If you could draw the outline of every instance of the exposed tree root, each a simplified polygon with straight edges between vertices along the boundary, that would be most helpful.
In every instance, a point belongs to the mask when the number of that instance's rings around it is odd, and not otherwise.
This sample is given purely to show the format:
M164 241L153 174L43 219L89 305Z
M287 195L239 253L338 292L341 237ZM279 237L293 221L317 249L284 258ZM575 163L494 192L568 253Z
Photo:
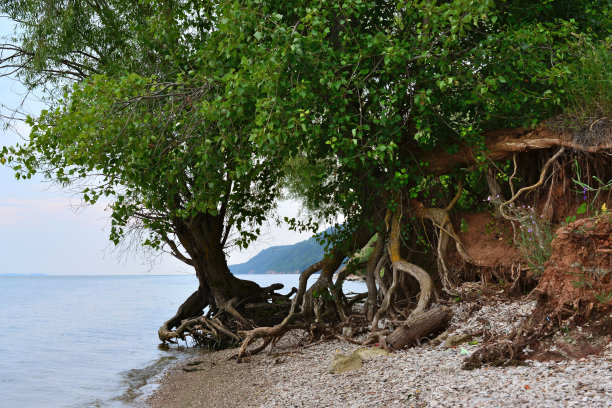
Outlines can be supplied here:
M204 289L200 288L195 292L179 307L175 316L165 322L158 330L158 336L160 340L165 342L181 336L179 334L172 330L172 328L180 326L183 320L190 319L202 315L203 310L209 305L212 299L209 293Z
M240 333L244 338L238 352L237 358L239 363L247 355L254 355L264 350L267 345L275 338L279 338L292 328L294 327L287 325L284 326L278 325L271 327L260 327ZM257 338L263 338L263 342L261 346L255 348L249 351L247 350L248 346Z
M267 339L271 338L278 339L291 329L299 328L309 330L313 332L318 328L322 328L337 319L342 322L348 322L350 318L352 305L366 295L359 295L350 300L345 297L341 289L342 283L349 271L345 268L339 272L337 281L333 283L333 275L338 269L344 259L344 252L334 249L322 260L312 265L300 274L299 287L296 294L291 303L289 312L281 322L271 327L258 327L240 332L240 334L244 339L238 353L238 359L242 360L247 354L252 355L261 350L257 348L249 350L248 348L256 339L261 338ZM361 227L355 234L353 244L357 248L361 248L368 242L371 235L366 228ZM308 278L318 271L322 271L320 277L307 289Z
M540 175L538 182L533 185L526 187L522 188L507 201L503 202L500 206L499 210L503 217L509 220L514 221L523 221L515 216L509 214L511 213L510 206L524 193L535 189L539 187L544 183L545 177L549 167L550 167L564 151L564 149L562 146L546 163L541 170Z
M392 268L393 273L393 277L391 286L386 291L383 299L381 305L375 314L372 320L372 328L371 330L373 334L377 333L379 329L379 320L388 310L395 293L395 292L399 285L399 273L396 268Z
M487 157L493 161L501 161L512 158L514 153L558 147L563 147L578 151L590 153L598 153L612 149L612 127L606 126L599 137L589 143L585 143L570 133L564 133L552 130L544 124L534 129L517 128L513 129L503 129L487 132L484 136ZM414 154L430 164L425 170L429 173L436 175L448 174L455 168L459 166L473 166L476 162L475 158L480 154L470 146L465 146L453 155L442 151L427 152L419 151Z
M446 322L447 310L437 308L429 313L427 309L435 293L433 279L425 270L403 258L400 253L400 224L401 210L388 215L386 224L390 227L388 245L385 244L386 233L379 231L372 254L365 264L368 292L348 300L340 287L353 266L342 268L334 284L333 275L343 261L344 253L335 249L322 260L312 265L301 273L298 288L283 297L274 293L277 286L261 289L257 295L246 298L233 297L216 308L214 315L202 316L202 301L188 310L196 316L187 316L185 312L178 313L171 321L177 328L173 332L169 323L160 330L160 338L168 340L190 336L200 343L217 341L226 344L241 343L237 357L240 362L247 356L256 354L291 330L297 328L319 332L335 322L349 324L353 305L360 299L366 299L363 309L364 320L371 323L371 335L363 344L377 343L385 349L400 348L412 342L410 336L424 337ZM439 254L442 260L451 237L455 240L459 252L469 259L452 227L448 213L461 194L461 187L450 204L446 209L420 207L414 210L420 218L431 220L440 231ZM407 277L415 278L420 290L415 308L405 311L398 307L397 300L409 298L412 289ZM274 314L278 319L276 324L269 326L261 323L261 313ZM379 320L387 314L396 330L379 329ZM362 231L355 239L354 244L358 248L367 242L369 235ZM318 271L322 273L312 286L307 287L308 278ZM381 274L381 270L387 263L391 273ZM260 345L249 348L258 338L264 339ZM431 317L423 321L423 315ZM288 298L295 293L290 303ZM393 334L390 341L387 337ZM407 301L402 307L408 306ZM187 309L187 304L181 307Z
M381 262L382 258L381 256L383 252L385 244L385 235L379 231L374 250L368 261L366 268L365 278L368 291L367 294L367 299L364 305L364 315L368 321L372 321L377 310L377 298L376 277L379 273L382 266Z
M455 232L451 222L449 213L460 197L462 192L462 184L460 181L457 193L446 208L426 208L418 201L412 199L412 212L422 220L426 219L430 220L439 231L439 235L437 247L437 254L438 272L442 282L443 290L450 294L457 295L455 288L456 284L447 267L446 256L451 237L454 240L457 251L464 261L472 264L475 262L465 249L459 237Z
M388 291L391 283L388 282L390 274L386 273L383 274L383 268L388 264L389 260L389 256L387 251L385 251L377 262L376 267L374 274L375 281L378 286L378 298L383 299Z
M424 312L429 304L434 292L434 283L432 278L426 271L419 267L404 260L400 254L400 217L399 212L395 212L391 219L391 229L389 247L390 258L394 269L408 274L415 278L418 282L420 287L420 293L417 305L411 314L411 317Z
M391 285L386 289L380 306L373 317L370 336L362 343L366 345L377 343L380 347L388 350L399 349L411 344L420 338L428 336L446 324L452 315L450 308L440 306L427 311L431 298L435 295L433 279L427 272L418 266L407 261L400 256L400 214L398 210L393 215L389 214L391 228L388 249L393 271ZM410 313L404 322L397 322L397 318L393 312L392 301L402 281L402 273L408 275L417 280L420 290L416 306ZM379 322L384 314L388 314L395 320L396 328L392 331L379 328ZM376 264L381 264L384 257L381 256ZM444 212L445 218L448 218L447 212ZM370 264L374 264L374 261L370 260Z
M204 290L199 290L193 293L179 308L175 316L164 323L157 333L162 342L173 342L177 339L185 340L187 336L191 337L196 343L216 347L225 347L240 343L242 339L237 333L241 330L255 327L260 324L272 321L280 321L289 309L289 297L294 294L294 289L287 295L279 295L273 291L283 288L283 284L275 284L260 290L246 298L241 299L236 296L218 307L215 307L214 299ZM208 307L208 311L204 317L204 309Z
M340 251L332 251L332 253L320 261L312 265L301 273L299 280L299 287L296 295L292 301L288 315L279 323L271 327L257 327L250 330L241 332L244 339L238 353L238 360L242 360L247 354L252 355L257 353L257 349L248 350L248 346L255 340L259 338L279 338L289 330L297 328L310 329L314 326L322 324L326 317L334 313L338 314L343 321L347 320L347 309L346 300L341 293L339 286L334 287L332 280L333 273L338 269L344 257ZM311 287L306 289L308 278L313 274L321 270L321 275Z

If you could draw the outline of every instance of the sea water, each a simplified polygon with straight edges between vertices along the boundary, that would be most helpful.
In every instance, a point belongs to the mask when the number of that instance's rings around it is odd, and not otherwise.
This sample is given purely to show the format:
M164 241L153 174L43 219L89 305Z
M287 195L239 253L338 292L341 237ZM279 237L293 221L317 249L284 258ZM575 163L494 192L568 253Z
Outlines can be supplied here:
M0 407L127 407L144 405L144 397L155 387L161 373L172 363L201 352L198 348L188 347L182 342L180 346L162 347L157 337L157 330L164 321L173 316L179 305L198 287L195 276L41 276L37 277L0 277ZM265 287L273 283L284 283L285 293L298 284L298 275L246 275L238 277L252 280ZM365 285L359 282L345 282L345 291L364 291Z

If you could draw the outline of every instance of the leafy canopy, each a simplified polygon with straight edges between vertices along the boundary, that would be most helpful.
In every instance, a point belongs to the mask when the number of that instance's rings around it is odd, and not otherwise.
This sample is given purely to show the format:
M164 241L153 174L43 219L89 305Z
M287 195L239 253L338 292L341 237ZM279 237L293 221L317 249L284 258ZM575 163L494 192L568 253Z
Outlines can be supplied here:
M134 1L127 3L67 2L64 8L53 2L2 3L2 7L22 22L25 31L19 49L27 50L13 59L24 67L21 72L33 87L40 80L55 79L63 94L52 101L52 107L29 121L33 131L27 144L3 149L1 159L12 165L18 179L39 172L63 186L80 186L83 200L93 204L102 197L110 197L113 223L111 238L116 244L130 231L144 227L146 244L159 248L177 228L177 220L191 221L204 214L215 223L210 227L218 233L220 221L236 227L242 232L237 243L244 246L257 235L259 225L274 204L284 157L298 146L287 142L292 133L275 127L283 123L281 112L276 109L268 85L274 78L275 66L250 64L248 50L243 47L245 24L235 25L233 20L247 17L243 8L230 5L194 2ZM44 47L34 39L51 37L49 19L57 19L58 38ZM72 75L74 49L79 66L87 66L82 75ZM30 59L30 49L38 56Z
M294 177L290 185L297 195L303 197L316 216L333 219L340 212L350 221L360 222L368 214L381 214L380 207L391 201L397 191L403 191L413 198L422 195L427 187L427 163L420 159L420 152L433 149L453 153L463 146L483 146L483 131L504 127L530 126L563 110L567 102L567 90L576 74L584 45L602 42L609 26L606 2L505 2L456 0L447 2L353 0L340 2L308 2L284 3L260 1L262 14L280 18L260 18L257 30L260 40L268 44L279 44L275 58L282 58L286 71L286 96L278 101L286 115L301 125L296 130L307 142L306 149L290 163Z
M462 145L480 146L486 129L532 124L561 111L567 99L566 92L584 44L601 44L610 27L607 1L494 2L490 0L416 1L352 0L340 2L259 0L222 2L143 0L99 2L2 1L0 7L25 27L13 61L22 66L23 77L32 87L44 80L58 79L64 95L36 120L29 143L3 152L2 160L10 160L19 175L41 171L63 185L86 179L89 184L82 191L85 201L95 202L102 195L113 196L114 241L119 240L135 219L151 232L148 242L158 246L172 230L174 219L190 219L200 214L223 218L243 231L242 244L256 236L242 227L260 223L272 207L282 179L289 173L289 187L304 200L317 218L332 219L342 213L350 225L380 215L399 190L417 198L427 187L427 166L418 153L433 148L455 153Z

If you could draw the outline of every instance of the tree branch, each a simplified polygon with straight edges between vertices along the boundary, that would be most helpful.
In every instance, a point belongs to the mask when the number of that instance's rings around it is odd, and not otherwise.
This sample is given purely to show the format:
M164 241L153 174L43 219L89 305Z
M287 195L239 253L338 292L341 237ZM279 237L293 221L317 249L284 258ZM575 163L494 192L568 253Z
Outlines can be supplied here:
M193 260L189 258L182 254L178 248L178 247L175 242L171 240L167 237L165 237L164 240L170 247L172 251L172 255L178 259L191 266L193 266L194 265Z

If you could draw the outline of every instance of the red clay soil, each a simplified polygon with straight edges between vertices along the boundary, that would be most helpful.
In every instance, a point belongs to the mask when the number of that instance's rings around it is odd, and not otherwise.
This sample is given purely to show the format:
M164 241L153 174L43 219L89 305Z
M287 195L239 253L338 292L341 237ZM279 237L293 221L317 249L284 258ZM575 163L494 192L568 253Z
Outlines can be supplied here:
M552 244L551 258L546 265L546 269L533 293L537 298L537 305L533 312L518 329L503 339L499 339L484 345L469 358L464 367L469 368L478 367L484 363L505 364L521 359L557 360L571 358L579 358L600 352L612 339L612 215L607 214L580 220L558 229Z
M600 352L612 337L612 318L610 314L612 310L612 218L609 214L605 216L579 220L557 230L556 237L552 243L552 256L538 286L534 291L538 298L538 305L533 314L539 313L542 319L553 319L558 330L553 336L533 344L534 353L528 358L540 360L561 360L569 358L580 358Z
M474 262L470 264L465 262L455 250L448 256L448 263L455 275L462 281L481 281L485 287L489 284L500 285L508 296L522 295L535 287L536 282L535 278L526 266L527 262L513 243L513 232L511 223L500 217L496 217L490 213L461 213L455 217L456 222L455 229L462 242L466 252L470 255ZM468 226L461 231L460 225Z
M545 306L555 314L563 314L570 311L580 311L581 318L588 319L593 309L609 310L612 306L612 215L608 215L578 220L556 231L556 237L552 242L551 258L537 288L533 291L538 295L539 304Z
M476 265L480 266L493 268L498 267L511 267L525 261L516 248L512 244L513 232L510 223L500 218L496 218L489 213L463 213L457 216L457 219L464 220L463 224L467 226L467 230L461 231L458 225L456 230L461 239L466 251L474 260Z

